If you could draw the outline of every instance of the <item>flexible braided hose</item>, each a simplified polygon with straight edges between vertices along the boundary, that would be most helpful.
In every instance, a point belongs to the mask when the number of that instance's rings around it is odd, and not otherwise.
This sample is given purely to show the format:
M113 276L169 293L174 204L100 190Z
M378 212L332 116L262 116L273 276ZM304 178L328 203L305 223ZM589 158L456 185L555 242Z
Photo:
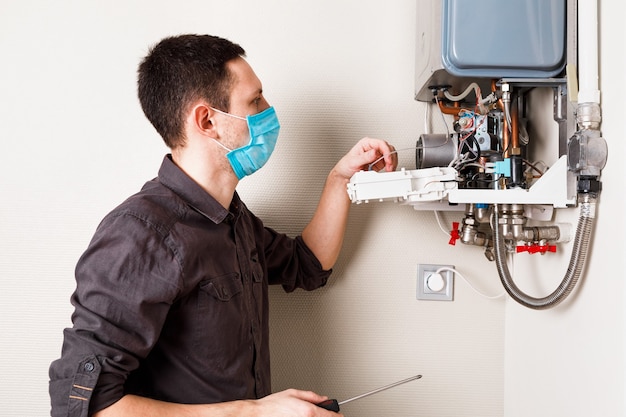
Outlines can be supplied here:
M494 234L495 258L497 268L502 284L509 295L517 302L529 308L538 310L552 308L567 298L576 285L584 267L589 245L590 238L595 216L596 196L586 193L578 196L580 208L579 218L568 269L562 281L555 291L543 298L536 298L528 295L519 289L513 281L506 260L506 246L500 230L499 223L498 205L495 206L492 221L492 229Z

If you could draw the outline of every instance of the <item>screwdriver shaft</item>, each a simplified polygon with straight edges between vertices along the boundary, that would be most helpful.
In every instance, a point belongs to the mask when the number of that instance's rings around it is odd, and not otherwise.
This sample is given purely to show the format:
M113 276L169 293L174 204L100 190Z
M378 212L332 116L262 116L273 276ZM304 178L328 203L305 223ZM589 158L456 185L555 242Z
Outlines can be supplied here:
M337 404L342 405L346 403L360 399L394 387L414 380L418 379L422 377L422 375L416 375L409 378L387 385L365 393L359 395L342 401Z

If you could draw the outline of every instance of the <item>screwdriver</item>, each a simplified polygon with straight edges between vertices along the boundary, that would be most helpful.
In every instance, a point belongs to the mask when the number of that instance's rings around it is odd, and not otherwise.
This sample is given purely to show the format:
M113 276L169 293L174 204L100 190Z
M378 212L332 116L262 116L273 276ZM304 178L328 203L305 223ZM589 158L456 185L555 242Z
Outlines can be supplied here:
M416 375L411 377L376 389L356 396L339 402L335 399L329 399L317 404L320 407L331 411L338 412L340 411L340 405L363 398L402 384L418 379L422 378L422 375Z

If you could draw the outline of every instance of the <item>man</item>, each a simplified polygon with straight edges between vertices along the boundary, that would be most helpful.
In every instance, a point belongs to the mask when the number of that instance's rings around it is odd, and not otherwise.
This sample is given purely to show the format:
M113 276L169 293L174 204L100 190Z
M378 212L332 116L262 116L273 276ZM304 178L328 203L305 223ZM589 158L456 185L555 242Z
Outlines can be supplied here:
M235 190L240 179L263 166L273 150L279 128L276 114L263 95L261 83L245 59L243 48L227 40L207 35L185 35L164 39L152 49L139 67L138 92L143 111L170 148L156 177L105 217L76 267L77 288L71 299L74 306L73 328L65 330L62 356L50 366L50 391L53 416L272 416L328 416L338 415L314 405L327 398L312 392L292 389L272 394L270 386L268 307L268 285L282 285L286 291L315 289L325 284L341 248L350 204L345 187L352 174L373 164L375 169L395 170L396 162L394 148L382 140L364 138L330 171L315 215L299 237L290 238L267 227L245 207Z

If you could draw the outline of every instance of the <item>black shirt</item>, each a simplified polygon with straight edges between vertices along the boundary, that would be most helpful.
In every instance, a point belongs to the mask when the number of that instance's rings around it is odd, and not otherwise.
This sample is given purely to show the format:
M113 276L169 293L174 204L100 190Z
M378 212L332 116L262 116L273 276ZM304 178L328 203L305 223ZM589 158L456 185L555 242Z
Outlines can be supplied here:
M62 357L52 363L50 369L50 392L53 416L85 416L110 405L126 394L135 394L160 400L181 403L212 403L240 399L260 398L271 393L270 378L268 308L268 284L280 284L287 292L299 288L309 290L324 286L331 272L322 270L320 263L299 236L294 239L268 228L248 210L236 193L229 211L223 207L173 163L169 155L164 159L157 178L146 183L140 192L128 199L104 218L76 268L76 290L71 297L75 310L72 316L73 328L65 329Z

